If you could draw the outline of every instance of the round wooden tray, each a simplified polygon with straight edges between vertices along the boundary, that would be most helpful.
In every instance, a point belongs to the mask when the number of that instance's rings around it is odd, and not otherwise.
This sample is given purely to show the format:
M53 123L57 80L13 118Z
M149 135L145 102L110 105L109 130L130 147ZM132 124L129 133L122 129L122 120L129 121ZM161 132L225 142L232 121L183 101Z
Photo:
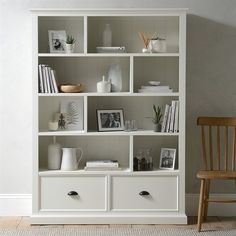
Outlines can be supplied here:
M78 93L83 91L85 87L84 85L80 84L74 84L76 85L68 84L61 84L63 85L59 85L59 88L60 92L67 93Z

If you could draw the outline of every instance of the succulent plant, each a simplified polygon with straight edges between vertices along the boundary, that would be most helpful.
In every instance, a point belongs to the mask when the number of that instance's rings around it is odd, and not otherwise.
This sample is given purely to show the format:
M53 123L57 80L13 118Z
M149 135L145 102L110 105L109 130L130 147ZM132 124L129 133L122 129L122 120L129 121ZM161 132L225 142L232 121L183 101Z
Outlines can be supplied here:
M160 106L158 106L156 107L153 103L153 107L154 115L153 117L146 117L149 118L152 120L153 124L160 124L161 122L162 114L162 110Z
M74 44L76 40L75 39L73 36L69 35L67 35L66 43L69 44Z

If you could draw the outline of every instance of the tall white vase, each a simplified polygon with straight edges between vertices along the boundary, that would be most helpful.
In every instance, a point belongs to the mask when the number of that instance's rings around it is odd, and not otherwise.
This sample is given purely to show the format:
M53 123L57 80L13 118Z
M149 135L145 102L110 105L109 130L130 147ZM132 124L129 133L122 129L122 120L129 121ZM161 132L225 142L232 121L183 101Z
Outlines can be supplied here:
M111 83L111 92L121 92L122 90L122 72L119 64L114 64L110 66L108 73L108 79Z

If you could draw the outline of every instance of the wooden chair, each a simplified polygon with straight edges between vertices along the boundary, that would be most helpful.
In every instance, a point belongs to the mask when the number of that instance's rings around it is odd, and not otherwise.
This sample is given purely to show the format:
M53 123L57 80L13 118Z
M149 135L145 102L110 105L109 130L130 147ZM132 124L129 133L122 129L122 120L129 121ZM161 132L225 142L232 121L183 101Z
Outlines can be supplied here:
M236 200L229 200L209 199L209 195L210 187L211 180L219 179L228 180L236 180L236 173L235 169L236 157L235 159L236 151L236 118L228 117L198 117L197 123L201 128L202 149L203 165L203 169L197 173L197 177L201 180L200 195L199 201L198 220L198 231L201 232L201 225L203 221L207 217L208 207L208 202L221 203L236 203ZM233 142L230 150L229 148L229 143ZM228 137L232 132L232 140ZM213 151L213 146L215 146L217 150ZM215 143L217 145L212 145Z

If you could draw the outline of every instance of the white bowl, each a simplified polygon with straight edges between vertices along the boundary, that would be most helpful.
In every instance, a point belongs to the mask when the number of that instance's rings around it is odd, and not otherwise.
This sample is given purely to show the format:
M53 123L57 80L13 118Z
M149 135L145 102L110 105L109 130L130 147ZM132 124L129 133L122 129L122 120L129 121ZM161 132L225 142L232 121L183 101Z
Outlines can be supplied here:
M158 81L150 81L148 82L150 85L157 86L161 83Z

